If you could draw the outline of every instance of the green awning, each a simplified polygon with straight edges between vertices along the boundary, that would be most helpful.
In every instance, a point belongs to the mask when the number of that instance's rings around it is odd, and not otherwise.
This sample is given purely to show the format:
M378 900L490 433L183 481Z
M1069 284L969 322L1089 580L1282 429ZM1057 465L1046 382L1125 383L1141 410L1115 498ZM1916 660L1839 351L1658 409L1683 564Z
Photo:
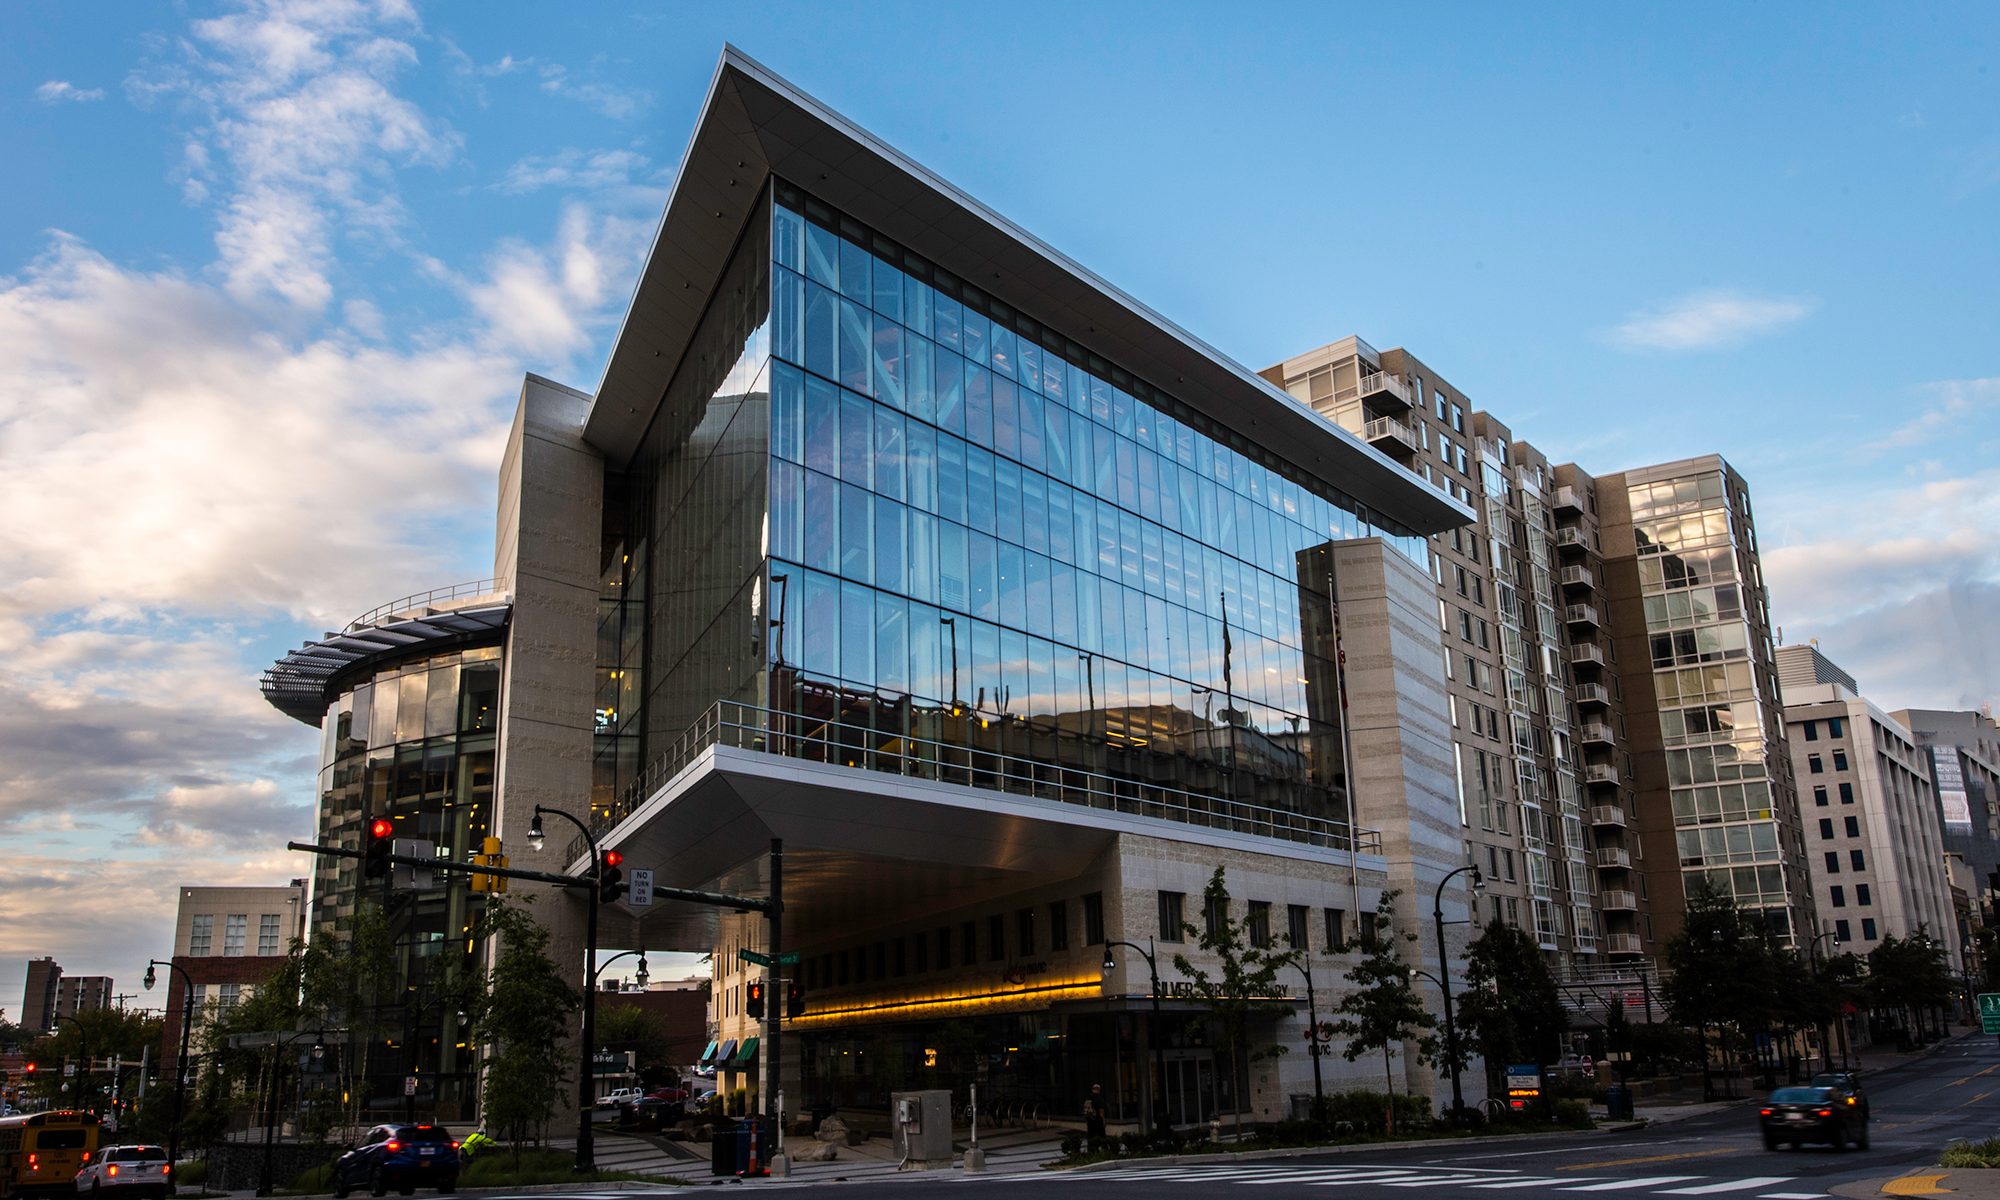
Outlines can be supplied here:
M751 1063L755 1058L760 1038L753 1036L744 1039L737 1053L735 1061L741 1064Z

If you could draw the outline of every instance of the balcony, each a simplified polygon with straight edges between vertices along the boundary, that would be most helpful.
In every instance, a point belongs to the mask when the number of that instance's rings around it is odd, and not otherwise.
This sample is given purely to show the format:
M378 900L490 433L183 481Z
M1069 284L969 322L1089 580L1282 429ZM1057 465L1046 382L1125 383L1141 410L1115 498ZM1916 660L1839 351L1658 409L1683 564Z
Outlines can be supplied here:
M1605 936L1605 951L1611 954L1637 955L1643 952L1639 935L1626 933L1612 933Z
M1582 668L1602 669L1606 661L1602 648L1595 642L1578 642L1569 647L1569 660L1573 666Z
M1611 699L1609 689L1600 683L1585 683L1576 685L1574 693L1576 702L1579 706L1588 705L1608 707Z
M1574 626L1596 628L1600 625L1600 618L1597 606L1590 604L1569 604L1564 607L1564 617L1567 624Z
M1560 526L1555 529L1554 536L1559 549L1567 551L1586 551L1590 548L1585 533L1580 527L1570 526Z
M1559 514L1564 512L1579 513L1584 511L1583 498L1576 488L1566 485L1557 488L1554 494L1554 507Z
M1633 891L1621 889L1604 890L1600 895L1600 907L1606 911L1637 911L1637 898Z
M1589 785L1606 785L1615 787L1620 782L1616 768L1607 764L1589 764L1584 767L1583 774L1585 783Z
M1578 734L1581 741L1587 745L1611 746L1614 742L1614 732L1610 726L1601 722L1588 722L1581 727Z
M1380 410L1407 411L1412 404L1408 385L1399 377L1389 372L1378 372L1361 377L1358 386L1338 389L1335 394L1336 404L1357 399L1370 403Z
M1623 828L1627 825L1627 815L1623 807L1618 805L1595 805L1590 810L1590 819L1593 826Z
M1581 566L1569 566L1561 569L1558 578L1561 585L1566 588L1593 589L1597 586L1594 574L1589 568Z
M1629 850L1616 847L1601 847L1596 852L1596 864L1598 868L1608 870L1629 870L1633 864Z
M1363 434L1365 440L1385 452L1398 457L1415 455L1419 447L1416 431L1411 423L1395 417L1378 417L1365 423Z

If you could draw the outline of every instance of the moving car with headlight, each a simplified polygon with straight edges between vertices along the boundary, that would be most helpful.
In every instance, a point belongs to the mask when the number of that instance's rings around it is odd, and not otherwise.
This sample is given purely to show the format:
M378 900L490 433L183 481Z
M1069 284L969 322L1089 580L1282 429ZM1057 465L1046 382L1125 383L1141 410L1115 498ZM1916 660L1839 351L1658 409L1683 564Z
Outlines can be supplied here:
M1759 1111L1760 1125L1766 1150L1777 1150L1781 1144L1802 1145L1808 1142L1826 1142L1836 1151L1844 1150L1851 1144L1864 1151L1869 1146L1868 1117L1859 1102L1851 1103L1852 1095L1841 1088L1801 1086L1775 1089Z

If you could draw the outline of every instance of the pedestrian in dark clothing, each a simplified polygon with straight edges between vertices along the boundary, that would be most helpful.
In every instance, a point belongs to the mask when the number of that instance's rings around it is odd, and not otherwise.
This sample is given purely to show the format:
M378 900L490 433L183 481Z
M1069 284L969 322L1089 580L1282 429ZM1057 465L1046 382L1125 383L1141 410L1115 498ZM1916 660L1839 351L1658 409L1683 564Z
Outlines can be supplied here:
M1084 1103L1087 1148L1093 1152L1100 1150L1107 1139L1106 1128L1106 1109L1101 1085L1093 1084Z

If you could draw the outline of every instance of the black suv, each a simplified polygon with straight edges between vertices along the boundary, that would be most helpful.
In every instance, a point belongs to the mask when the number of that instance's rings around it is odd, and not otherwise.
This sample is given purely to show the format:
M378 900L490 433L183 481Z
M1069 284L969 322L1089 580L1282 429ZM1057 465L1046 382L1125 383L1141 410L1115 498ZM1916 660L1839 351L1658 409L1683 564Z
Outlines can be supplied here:
M443 1127L423 1124L386 1124L373 1127L361 1142L336 1161L331 1172L331 1191L338 1199L365 1185L373 1196L381 1197L391 1188L408 1197L419 1187L434 1188L442 1193L455 1192L459 1168L458 1144Z
M1858 1072L1848 1071L1815 1073L1808 1086L1834 1088L1847 1094L1846 1102L1850 1107L1858 1105L1864 1118L1871 1117L1869 1101L1862 1087Z

